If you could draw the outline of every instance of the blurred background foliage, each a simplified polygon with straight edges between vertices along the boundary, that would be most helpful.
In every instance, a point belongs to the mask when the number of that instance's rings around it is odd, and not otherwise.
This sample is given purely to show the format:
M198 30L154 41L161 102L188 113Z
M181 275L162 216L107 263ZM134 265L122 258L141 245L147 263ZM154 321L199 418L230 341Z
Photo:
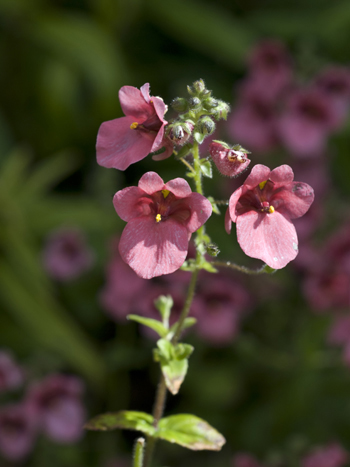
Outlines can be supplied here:
M89 417L106 410L129 409L151 411L159 370L151 360L152 341L143 336L135 323L115 324L105 314L98 300L110 254L109 243L123 228L110 200L116 191L136 182L145 171L156 170L165 180L184 175L174 160L155 162L148 157L123 173L96 166L95 141L100 123L122 115L117 95L120 87L126 84L138 87L150 81L153 94L162 96L168 105L173 97L185 95L186 85L201 77L218 98L233 103L234 87L245 74L247 55L252 46L264 38L281 39L294 57L302 80L329 64L350 64L350 1L302 0L200 0L0 0L0 304L0 347L10 349L18 361L35 379L54 371L78 374L86 383L85 401ZM302 295L299 271L290 266L273 276L242 279L256 303L238 338L229 345L218 349L189 333L187 339L197 348L190 360L190 371L178 397L169 397L167 412L191 412L209 421L228 438L222 453L190 453L181 448L160 444L157 465L229 465L234 451L248 451L277 465L285 457L292 461L298 451L337 440L350 450L350 374L337 351L325 344L330 318L313 314ZM109 459L120 459L130 451L134 433L87 434L79 444L64 447L40 438L32 455L22 463L31 467L106 466ZM50 279L42 267L42 252L49 233L61 227L77 227L83 230L95 257L94 267L80 278L64 283ZM316 240L322 242L322 236L349 215L350 123L332 139L331 173L333 178L332 198L326 201L331 214ZM208 228L225 256L250 263L224 232L222 218L211 218ZM286 162L283 154L270 154L253 161L267 165ZM216 179L207 183L208 194L218 193Z

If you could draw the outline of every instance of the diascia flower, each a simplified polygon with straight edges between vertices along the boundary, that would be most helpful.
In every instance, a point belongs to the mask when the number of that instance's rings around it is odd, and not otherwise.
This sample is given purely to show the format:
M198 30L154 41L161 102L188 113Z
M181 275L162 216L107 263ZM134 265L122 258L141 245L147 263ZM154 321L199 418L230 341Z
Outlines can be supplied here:
M148 172L142 176L137 187L128 187L116 193L113 202L117 213L127 224L122 234L119 245L119 249L122 259L141 277L147 279L165 274L169 274L180 268L186 258L189 240L192 234L204 224L212 213L211 203L203 196L197 193L192 193L190 186L184 179L178 178L171 180L165 184L159 175L154 172Z
M314 199L314 191L308 184L300 182L293 182L294 176L292 169L287 165L280 166L271 171L268 167L259 164L254 167L242 186L231 195L225 221L227 233L231 230L232 221L236 223L238 241L242 249L248 256L260 259L274 269L280 269L296 257L298 250L298 242L295 228L291 220L302 216L307 212Z
M158 155L152 157L156 160L161 160L171 156L173 149L173 145L164 135L164 127L168 123L163 117L168 108L160 97L151 97L149 93L150 86L148 82L139 89L131 86L123 86L119 92L119 98L121 106L125 116L102 123L98 133L96 146L97 154L97 161L99 165L109 168L115 168L120 170L124 170L131 164L139 161L146 157L149 153L157 151L165 145L165 151Z
M247 151L239 145L237 145L231 148L223 142L214 140L209 147L209 151L212 158L219 172L226 176L233 177L240 175L243 171L247 169L251 161L247 158Z

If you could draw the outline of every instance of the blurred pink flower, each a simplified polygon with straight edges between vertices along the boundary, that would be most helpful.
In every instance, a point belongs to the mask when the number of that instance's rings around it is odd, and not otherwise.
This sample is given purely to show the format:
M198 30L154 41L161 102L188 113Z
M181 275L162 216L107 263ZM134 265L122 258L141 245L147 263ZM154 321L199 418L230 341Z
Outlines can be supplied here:
M350 69L345 67L331 67L322 71L315 81L316 87L325 93L330 98L335 110L337 116L337 120L334 127L338 127L342 125L349 110L350 100Z
M302 459L301 464L302 467L343 467L347 462L349 458L348 454L340 444L336 443L333 443L325 447L319 448Z
M28 404L19 404L15 405L10 405L0 408L0 452L4 458L14 462L19 461L27 457L32 450L37 431L37 420L33 411Z
M164 127L168 123L163 117L168 108L160 97L151 97L149 93L150 88L148 82L139 89L131 86L123 86L119 92L119 98L122 109L126 116L105 122L101 125L98 133L96 146L97 154L97 161L99 165L109 168L115 168L121 170L125 170L129 165L137 162L146 157L149 153L154 152L165 146L166 150L159 155L152 157L157 161L171 156L173 149L173 145L168 139L164 137Z
M320 156L323 152L325 148L327 139L332 129L337 121L337 117L330 99L325 93L316 88L310 88L297 90L290 95L284 112L281 116L278 123L279 135L282 142L293 155L301 157L309 157Z
M17 365L12 356L8 351L2 350L0 353L0 393L10 390L16 389L22 385L24 378L23 372L21 368Z
M123 231L119 245L119 249L122 259L141 277L147 279L165 274L169 274L180 268L186 257L188 250L188 245L191 235L203 225L211 215L212 209L211 203L203 196L197 193L192 193L190 186L184 179L178 178L171 180L165 184L159 175L154 172L148 172L142 176L137 187L128 187L116 193L113 202L117 213L127 224Z
M199 336L217 346L225 345L231 342L238 334L241 320L244 315L248 312L250 302L248 294L242 286L231 277L221 274L217 274L210 278L206 275L201 278L195 299L196 305L198 311L196 315L198 319L195 329Z
M94 257L93 253L87 245L83 232L75 228L62 228L52 233L47 240L46 244L43 251L43 264L48 274L53 278L64 281L68 281L72 279L78 278L81 274L90 269L93 263Z
M258 153L264 153L269 151L277 146L276 125L277 113L274 105L264 100L260 92L256 87L254 83L246 82L241 92L241 97L237 105L228 120L228 131L232 139L238 142L251 151Z
M236 150L226 147L218 141L213 141L209 147L209 151L212 158L217 168L221 174L231 177L235 177L239 175L248 168L251 161L247 158L247 153L241 150Z
M112 257L106 269L106 282L100 294L100 301L102 306L115 321L126 323L126 316L136 311L135 307L138 300L143 294L147 286L148 282L138 276L122 259L118 250L117 243L120 239L116 239L113 243L112 250Z
M262 465L255 457L248 453L242 452L236 454L233 458L232 463L232 467L262 467Z
M80 379L75 377L57 374L53 374L48 376L42 381L33 385L27 399L36 412L40 422L41 427L48 437L57 442L64 443L73 443L79 440L83 434L83 427L85 416L85 412L81 399L83 391L83 385Z
M237 223L237 239L243 251L249 256L260 259L274 269L281 269L297 256L298 250L298 243L296 231L291 221L305 214L314 200L313 190L308 184L300 182L293 182L294 175L292 169L287 165L280 166L271 171L268 167L259 164L254 167L242 186L235 191L230 197L229 206L226 216L226 231L230 233L232 221Z
M252 52L249 58L249 78L255 85L264 100L273 100L279 97L284 90L288 87L292 79L292 72L291 59L283 43L275 40L266 40L259 43Z

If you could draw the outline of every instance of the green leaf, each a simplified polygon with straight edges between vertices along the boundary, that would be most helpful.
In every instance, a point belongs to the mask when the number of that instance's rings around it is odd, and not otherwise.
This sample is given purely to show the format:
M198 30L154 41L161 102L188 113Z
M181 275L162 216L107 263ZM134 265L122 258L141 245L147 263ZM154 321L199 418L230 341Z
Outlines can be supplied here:
M147 318L132 314L127 316L127 319L137 322L148 327L152 329L159 334L160 337L164 337L168 334L168 330L161 322L151 318Z
M200 159L200 168L203 175L209 178L212 178L212 167L210 161L206 159Z
M174 303L172 297L169 295L165 296L161 294L154 302L155 306L160 313L162 317L164 327L167 329L169 328L169 318L171 313L171 309Z
M193 144L189 143L186 143L186 144L182 146L178 152L177 151L176 158L178 159L186 157L191 151L193 147Z
M189 178L194 178L196 174L193 172L186 172L186 174L185 175Z
M187 414L180 414L172 416L166 417L159 421L156 437L172 443L175 443L192 450L210 450L219 451L226 441L224 437L216 430L205 421L193 415Z
M184 329L188 328L196 324L197 320L196 318L191 317L187 317L184 321L182 327ZM175 334L178 324L179 323L174 323L170 329L169 335L173 336Z
M143 412L131 411L121 411L114 413L107 413L98 415L85 424L84 428L89 430L100 431L108 431L116 429L128 429L140 431L151 436L153 436L156 430L153 425L154 419L152 415Z
M266 264L261 268L262 270L263 271L268 274L272 274L276 272L277 270L272 268Z
M196 130L193 134L193 136L196 142L197 141L201 145L204 140L206 135L204 135L201 133L197 131Z
M214 213L219 215L220 213L220 211L213 197L210 196L206 198L210 201L210 202L212 206L213 212Z
M207 271L213 273L217 273L218 271L210 262L203 260L200 265L202 269L203 269Z
M160 362L161 369L168 389L173 395L177 394L188 370L188 358L193 350L193 346L186 344L178 344L175 346L168 340L164 339L160 339L157 343L159 350L154 352L155 360Z

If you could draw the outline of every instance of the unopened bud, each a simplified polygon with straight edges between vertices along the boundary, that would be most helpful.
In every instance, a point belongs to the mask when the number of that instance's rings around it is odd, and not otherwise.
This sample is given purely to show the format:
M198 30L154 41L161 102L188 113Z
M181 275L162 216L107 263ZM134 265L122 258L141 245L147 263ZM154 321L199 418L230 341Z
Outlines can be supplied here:
M220 141L213 141L209 147L209 151L213 161L221 174L231 177L236 177L248 168L250 161L247 156L247 153L242 151L241 146L237 145L233 147L240 149L236 149L230 148L227 144Z
M206 87L204 82L201 78L193 83L193 89L199 93L204 93L202 92L206 90Z
M203 105L204 108L208 110L211 110L218 106L218 100L214 98L210 97L208 97L208 98L204 100Z
M218 101L218 104L214 110L214 116L217 120L222 119L226 120L227 118L227 116L230 110L230 106L226 103L223 101Z
M168 126L167 131L167 135L170 140L175 144L178 145L182 145L187 142L191 135L192 131L194 127L193 123L190 121L186 121L182 123L176 123L169 125Z
M175 98L171 103L172 108L177 112L182 113L187 111L189 107L188 101L184 98L177 97L179 98Z
M197 97L193 97L189 99L189 104L192 109L198 109L201 104L201 100Z
M220 252L220 250L218 246L214 243L211 243L206 245L206 250L209 255L213 257L216 257Z
M204 135L209 135L213 133L215 129L215 124L211 118L207 116L204 117L199 120L198 125L199 132L203 134Z

